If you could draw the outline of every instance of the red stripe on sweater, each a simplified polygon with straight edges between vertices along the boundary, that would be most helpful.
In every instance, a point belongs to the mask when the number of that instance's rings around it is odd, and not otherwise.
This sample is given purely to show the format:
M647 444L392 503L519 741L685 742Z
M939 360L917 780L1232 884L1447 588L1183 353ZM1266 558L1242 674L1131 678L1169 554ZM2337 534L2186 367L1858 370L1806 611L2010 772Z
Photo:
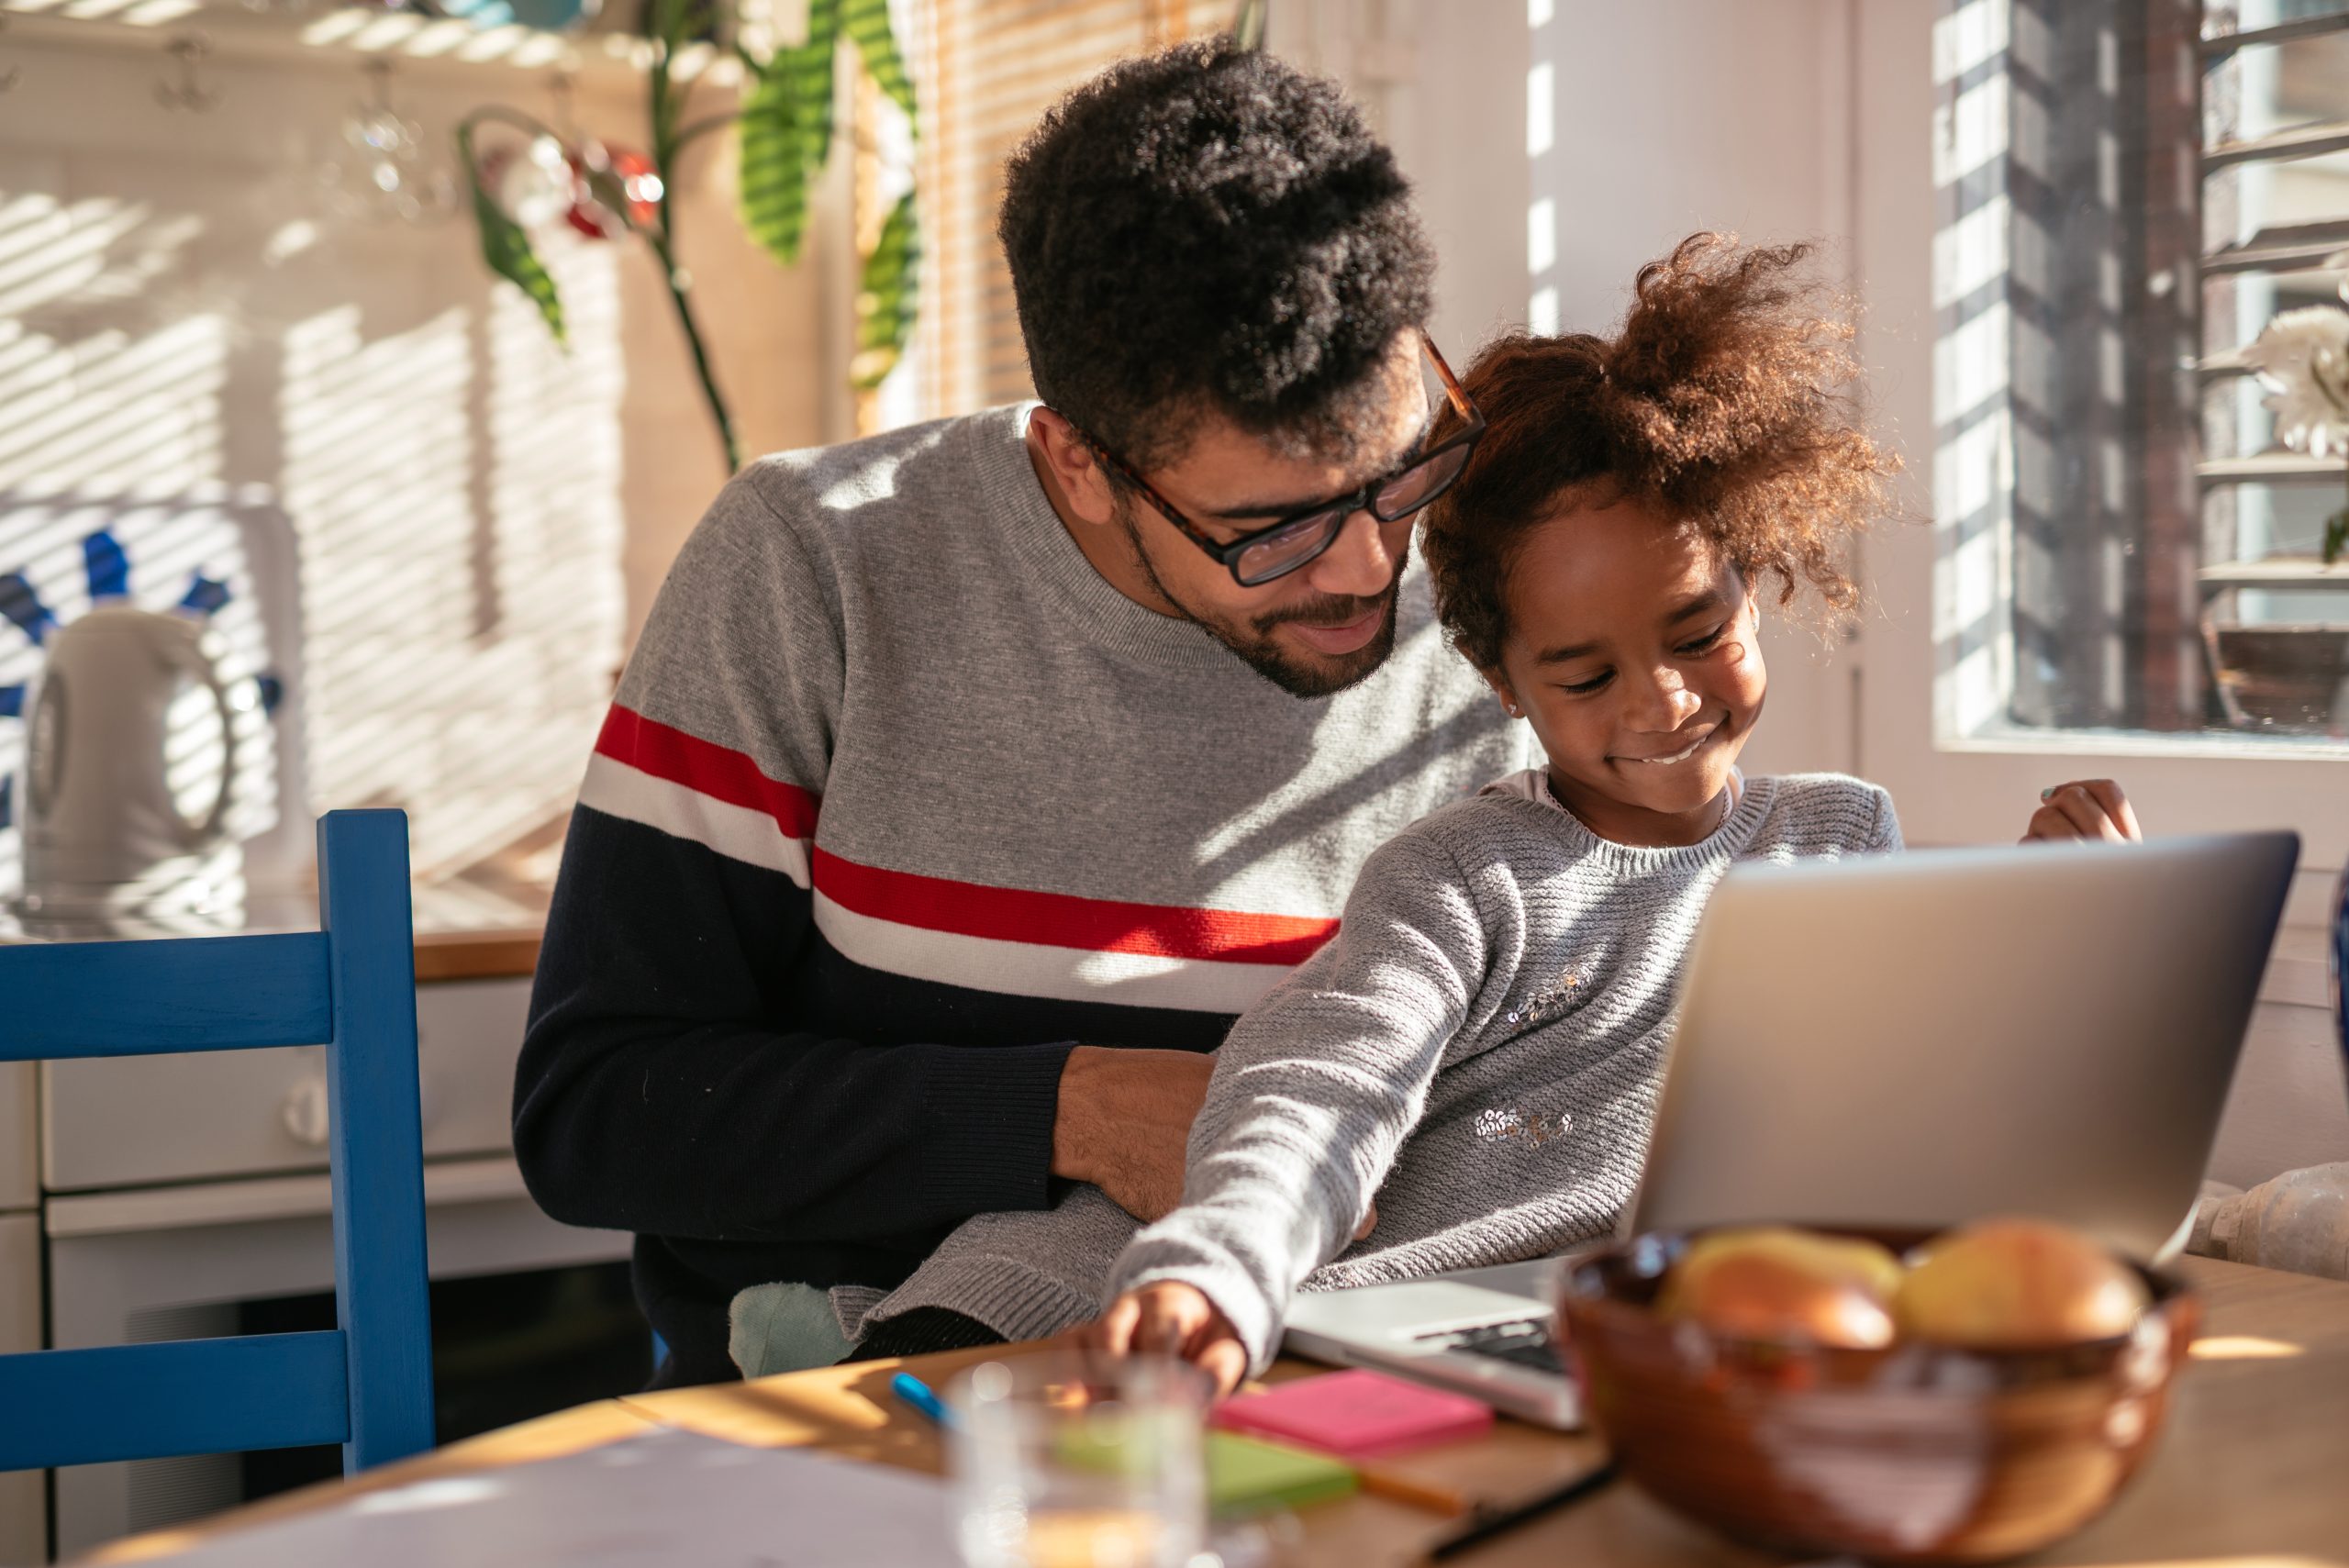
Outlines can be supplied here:
M646 717L616 703L610 708L595 747L598 753L728 804L763 812L773 817L787 838L812 839L821 801L818 795L765 774L747 754L707 741Z
M1144 954L1169 958L1293 966L1311 956L1337 931L1338 920L1120 902L968 883L863 865L815 847L810 853L815 891L856 914L926 930L1087 951Z

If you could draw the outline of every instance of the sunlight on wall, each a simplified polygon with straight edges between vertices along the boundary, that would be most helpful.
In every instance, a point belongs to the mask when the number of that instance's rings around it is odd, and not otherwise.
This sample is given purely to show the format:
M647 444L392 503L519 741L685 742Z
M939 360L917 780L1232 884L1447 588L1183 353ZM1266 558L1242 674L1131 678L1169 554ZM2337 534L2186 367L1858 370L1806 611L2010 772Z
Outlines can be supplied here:
M1555 125L1553 103L1554 68L1548 61L1542 61L1530 67L1527 78L1527 129L1526 152L1530 159L1549 151L1554 144Z
M545 248L570 317L571 352L557 348L527 299L482 272L467 228L368 228L301 206L301 178L268 165L214 164L159 143L138 163L96 153L18 159L0 135L0 577L18 573L61 625L88 605L82 540L103 528L128 552L134 602L170 609L197 573L230 586L217 616L237 675L299 665L302 685L276 717L239 714L239 829L262 835L277 817L267 741L279 724L295 749L296 823L334 806L393 805L409 811L418 874L450 874L543 828L567 810L622 653L620 249L577 239ZM291 520L277 581L254 576L211 498L251 484L267 487ZM0 619L0 692L30 683L41 651L22 628ZM298 597L299 649L271 649L259 606ZM0 900L21 890L21 858L15 827L0 828ZM21 762L22 718L0 710L0 778ZM173 777L195 792L206 762L197 724Z
M567 808L619 660L620 585L612 566L619 552L618 275L610 250L581 244L549 248L573 334L573 353L559 350L526 300L501 291L484 312L449 311L398 335L367 339L355 307L337 307L286 331L282 395L286 504L304 529L303 599L309 624L310 770L321 801L398 803L412 813L414 863L422 876L461 870Z
M2006 0L1972 0L1936 20L1933 36L1933 175L1939 208L1932 251L1933 297L1943 321L1933 348L1934 528L1943 537L1933 565L1933 626L1941 673L1935 684L1936 729L1945 735L1972 735L1998 721L2006 710L2016 654L2009 596L2017 549L2013 506L2016 485L2034 484L2045 466L2033 450L2018 451L2012 404L2045 382L2045 365L2032 363L2033 336L2016 332L2005 292L2019 246L2009 198L1998 175L2009 145L2009 97L2005 57L2011 42L2011 9Z
M51 195L0 189L0 490L33 484L62 486L102 473L107 484L190 484L219 474L228 324L201 313L140 330L107 320L113 303L134 297L173 268L202 226L188 219L159 219L140 206L99 199L63 203Z
M1535 196L1527 208L1526 254L1530 293L1527 297L1526 326L1531 333L1547 335L1558 332L1561 298L1554 275L1558 261L1558 207L1553 196ZM1554 96L1554 67L1548 60L1539 59L1528 69L1526 144L1529 161L1550 151L1555 141ZM1537 56L1555 43L1541 35L1554 22L1554 0L1528 0L1527 23ZM1529 171L1529 183L1538 187L1544 183L1538 171Z

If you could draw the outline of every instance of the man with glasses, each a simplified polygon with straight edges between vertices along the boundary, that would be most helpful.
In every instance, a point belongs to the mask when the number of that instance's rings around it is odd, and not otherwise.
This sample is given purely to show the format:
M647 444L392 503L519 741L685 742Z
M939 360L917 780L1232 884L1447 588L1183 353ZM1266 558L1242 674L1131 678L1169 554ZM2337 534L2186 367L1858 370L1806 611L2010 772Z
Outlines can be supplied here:
M839 1360L855 1319L971 1214L1045 1207L1077 1181L1145 1218L1173 1207L1213 1049L1234 1017L1328 939L1363 859L1403 825L1529 761L1473 670L1441 642L1423 575L1408 568L1413 517L1457 476L1484 425L1424 332L1434 261L1392 158L1335 90L1261 55L1210 42L1115 66L1054 108L1008 165L1000 223L1039 405L1001 408L753 464L729 485L686 544L658 599L588 767L551 912L516 1092L515 1149L535 1196L560 1220L636 1231L637 1293L669 1351L659 1382L699 1382Z

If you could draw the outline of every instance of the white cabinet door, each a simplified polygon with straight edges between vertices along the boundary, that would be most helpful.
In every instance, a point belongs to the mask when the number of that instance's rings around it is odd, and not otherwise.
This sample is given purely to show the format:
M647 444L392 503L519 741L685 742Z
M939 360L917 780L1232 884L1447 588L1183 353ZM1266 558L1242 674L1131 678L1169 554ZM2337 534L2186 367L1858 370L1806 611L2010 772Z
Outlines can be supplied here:
M203 1178L318 1170L326 1165L323 1047L294 1048L49 1062L41 1066L44 1184L52 1191L82 1191ZM514 1071L528 1006L529 981L517 978L419 985L417 1009L424 1150L428 1157L495 1153L508 1149Z
M31 1213L0 1214L0 1354L40 1349L40 1301L39 1218ZM46 1505L42 1471L0 1473L0 1563L12 1568L46 1562Z
M35 1207L39 1200L36 1148L36 1069L32 1062L0 1062L0 1211Z

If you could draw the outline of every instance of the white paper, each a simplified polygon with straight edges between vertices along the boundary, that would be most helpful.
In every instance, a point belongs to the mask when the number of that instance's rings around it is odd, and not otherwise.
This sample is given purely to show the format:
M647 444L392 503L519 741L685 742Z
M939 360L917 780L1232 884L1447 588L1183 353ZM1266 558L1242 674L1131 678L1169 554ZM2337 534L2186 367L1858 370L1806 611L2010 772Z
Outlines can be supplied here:
M240 1568L633 1568L689 1562L705 1568L956 1568L946 1489L934 1479L877 1464L826 1458L804 1451L752 1449L679 1430L656 1430L573 1455L363 1494L315 1512L229 1533L160 1561L190 1568L236 1564Z

